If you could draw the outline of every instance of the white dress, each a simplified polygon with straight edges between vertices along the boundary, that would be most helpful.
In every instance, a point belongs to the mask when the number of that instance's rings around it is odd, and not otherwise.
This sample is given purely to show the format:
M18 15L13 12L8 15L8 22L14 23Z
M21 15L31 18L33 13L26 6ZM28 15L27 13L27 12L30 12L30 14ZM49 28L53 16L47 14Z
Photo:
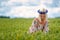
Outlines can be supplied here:
M29 29L30 34L31 33L35 32L39 30L44 30L42 31L46 33L46 31L47 33L49 29L48 28L48 24L47 20L44 27L40 24L36 27L35 25L39 24L38 23L36 19L34 22L33 20L31 27Z

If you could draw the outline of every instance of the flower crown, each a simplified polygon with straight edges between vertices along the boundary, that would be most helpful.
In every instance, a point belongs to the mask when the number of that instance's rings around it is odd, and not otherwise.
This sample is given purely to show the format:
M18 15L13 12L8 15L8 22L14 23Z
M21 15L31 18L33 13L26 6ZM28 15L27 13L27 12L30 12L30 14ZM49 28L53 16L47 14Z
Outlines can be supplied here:
M40 14L44 14L48 13L48 10L45 9L41 10L39 8L38 13Z

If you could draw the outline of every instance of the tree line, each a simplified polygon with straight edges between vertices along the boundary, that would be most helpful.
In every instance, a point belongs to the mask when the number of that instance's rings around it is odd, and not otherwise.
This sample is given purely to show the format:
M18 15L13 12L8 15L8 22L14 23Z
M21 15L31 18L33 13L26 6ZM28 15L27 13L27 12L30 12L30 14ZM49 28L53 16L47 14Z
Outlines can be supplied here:
M0 16L0 18L11 18L8 16Z

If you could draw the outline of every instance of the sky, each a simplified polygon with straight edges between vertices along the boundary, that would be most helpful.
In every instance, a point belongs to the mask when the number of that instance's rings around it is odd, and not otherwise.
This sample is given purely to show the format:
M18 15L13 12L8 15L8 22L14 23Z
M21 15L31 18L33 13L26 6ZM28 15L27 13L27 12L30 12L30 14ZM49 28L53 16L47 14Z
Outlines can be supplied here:
M38 13L37 10L44 8L48 10L48 14L47 12L49 18L60 17L60 0L0 0L0 16L10 16L11 18L18 17L29 18L38 17Z

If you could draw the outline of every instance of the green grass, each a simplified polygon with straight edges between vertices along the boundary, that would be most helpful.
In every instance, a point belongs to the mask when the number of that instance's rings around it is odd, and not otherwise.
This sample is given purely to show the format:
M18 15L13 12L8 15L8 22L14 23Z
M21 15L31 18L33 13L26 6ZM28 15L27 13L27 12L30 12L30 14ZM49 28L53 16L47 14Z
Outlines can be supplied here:
M53 19L49 19L49 29L50 29L48 33L44 34L43 32L39 31L36 32L32 34L27 34L27 32L31 24L33 19L29 19L19 18L12 19L4 18L0 18L0 40L60 40L60 19L58 18Z

